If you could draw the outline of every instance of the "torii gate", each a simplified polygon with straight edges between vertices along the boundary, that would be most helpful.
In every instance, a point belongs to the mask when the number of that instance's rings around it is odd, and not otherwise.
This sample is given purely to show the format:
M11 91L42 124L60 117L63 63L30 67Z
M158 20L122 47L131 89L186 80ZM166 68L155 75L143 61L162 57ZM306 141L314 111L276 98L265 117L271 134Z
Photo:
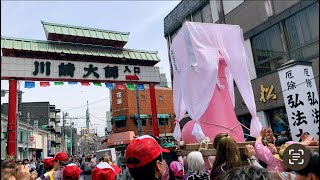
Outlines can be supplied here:
M115 83L148 84L150 89L150 93L152 117L153 134L159 138L159 130L157 118L157 114L155 94L155 84L160 83L160 72L158 67L153 66L160 61L156 52L126 49L122 48L127 42L129 33L112 31L82 27L59 24L48 23L42 21L48 41L31 40L15 38L1 37L1 44L2 54L1 61L1 80L9 80L9 99L7 155L15 155L16 145L16 124L17 84L17 80L75 82L92 82Z

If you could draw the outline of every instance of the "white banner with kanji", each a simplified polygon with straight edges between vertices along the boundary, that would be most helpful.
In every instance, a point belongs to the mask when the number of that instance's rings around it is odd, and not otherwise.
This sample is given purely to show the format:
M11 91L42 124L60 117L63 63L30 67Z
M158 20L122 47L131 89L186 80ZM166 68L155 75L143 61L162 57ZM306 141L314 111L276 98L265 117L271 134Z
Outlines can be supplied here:
M299 141L301 133L308 133L312 137L319 137L319 99L315 81L313 73L312 66L302 65L296 65L279 71L279 76L283 94L286 109L290 128L293 141Z
M98 62L77 61L45 59L23 58L1 56L1 79L7 79L14 78L20 80L49 81L81 81L104 82L127 82L156 83L160 82L160 72L159 67L120 64L113 64Z

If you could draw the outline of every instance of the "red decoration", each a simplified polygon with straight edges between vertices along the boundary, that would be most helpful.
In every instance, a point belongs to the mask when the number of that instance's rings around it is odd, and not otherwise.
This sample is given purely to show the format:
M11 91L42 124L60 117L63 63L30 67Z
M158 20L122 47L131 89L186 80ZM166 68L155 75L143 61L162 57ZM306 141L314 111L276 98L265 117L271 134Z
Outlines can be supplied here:
M126 80L139 80L139 77L136 75L127 75L125 76Z
M40 86L42 87L46 87L50 86L50 82L40 82Z
M125 86L122 84L116 84L115 88L116 86L116 89L123 90L125 89Z
M80 83L84 86L90 86L90 83L88 82L82 82Z

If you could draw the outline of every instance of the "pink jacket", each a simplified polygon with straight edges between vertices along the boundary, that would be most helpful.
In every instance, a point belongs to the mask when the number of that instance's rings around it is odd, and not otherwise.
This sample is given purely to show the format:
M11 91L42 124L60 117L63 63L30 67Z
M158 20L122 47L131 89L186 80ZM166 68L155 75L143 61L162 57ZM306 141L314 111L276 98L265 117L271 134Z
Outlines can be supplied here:
M283 170L280 161L274 157L274 156L267 146L264 146L261 141L260 142L256 142L255 144L256 158L262 161L267 164L267 168L268 170L273 172L275 167L277 166L279 170L279 172L282 172Z

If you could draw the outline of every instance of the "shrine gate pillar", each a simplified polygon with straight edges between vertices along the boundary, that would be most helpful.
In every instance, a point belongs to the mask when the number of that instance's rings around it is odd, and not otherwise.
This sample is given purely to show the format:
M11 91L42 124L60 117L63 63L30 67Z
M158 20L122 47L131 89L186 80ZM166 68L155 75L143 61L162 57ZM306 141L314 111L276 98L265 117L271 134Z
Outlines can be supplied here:
M16 120L17 114L16 116L17 110L17 80L15 79L9 79L9 98L8 107L8 127L7 150L7 155L11 156L15 156L16 154L16 144L17 146L16 139L17 134L16 129Z
M156 103L155 90L154 83L150 83L152 84L149 84L150 96L151 104L152 118L153 134L154 136L159 137L159 129L157 115L157 108Z

